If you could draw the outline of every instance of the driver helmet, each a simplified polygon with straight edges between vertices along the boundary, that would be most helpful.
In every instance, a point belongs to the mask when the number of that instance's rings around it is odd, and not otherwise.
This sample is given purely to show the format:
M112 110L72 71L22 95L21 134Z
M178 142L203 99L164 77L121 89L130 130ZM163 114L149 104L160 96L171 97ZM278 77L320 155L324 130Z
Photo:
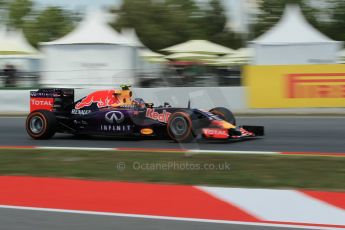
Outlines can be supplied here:
M141 108L145 108L146 107L145 102L142 98L135 98L134 100L133 98L132 104L135 106L137 106Z

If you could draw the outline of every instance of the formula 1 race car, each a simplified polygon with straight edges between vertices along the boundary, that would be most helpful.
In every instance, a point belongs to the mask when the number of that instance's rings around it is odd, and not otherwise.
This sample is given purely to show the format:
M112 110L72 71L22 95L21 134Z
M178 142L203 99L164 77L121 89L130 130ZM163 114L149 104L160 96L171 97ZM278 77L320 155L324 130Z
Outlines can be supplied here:
M195 139L215 139L222 140L251 138L265 135L263 126L236 126L236 121L234 116L230 110L222 107L214 108L209 111L190 108L190 102L188 108L177 108L173 107L167 102L160 106L154 107L153 103L147 103L141 98L132 98L132 93L130 86L124 85L121 90L102 90L96 91L75 102L74 99L74 89L42 89L30 92L30 113L27 118L26 123L26 129L29 135L34 139L49 139L56 133L66 133L78 135L102 135L122 137L144 137L169 138L177 142L189 142Z

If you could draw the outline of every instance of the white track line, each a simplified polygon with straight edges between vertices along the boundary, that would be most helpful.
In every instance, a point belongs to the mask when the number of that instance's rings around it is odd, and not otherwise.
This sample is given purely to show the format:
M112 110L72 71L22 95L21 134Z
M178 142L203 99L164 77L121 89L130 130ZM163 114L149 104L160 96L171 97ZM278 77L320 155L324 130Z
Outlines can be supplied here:
M273 155L280 154L280 152L264 151L235 151L217 150L200 150L194 149L196 150L188 150L188 152L193 153L200 153L200 154L205 153L209 153L226 154L252 154L269 155Z
M274 224L254 222L231 221L206 219L190 218L173 217L165 216L146 215L136 214L113 213L103 212L90 211L70 210L62 209L44 208L28 207L20 206L0 205L0 208L5 209L25 210L32 211L36 211L51 212L60 213L81 214L88 215L111 216L117 217L140 218L146 219L169 220L177 221L196 222L208 223L221 224L226 224L241 225L254 226L277 227L285 228L304 229L329 230L344 230L344 228L326 227L303 226L299 225L278 224Z
M115 148L101 148L85 147L57 147L41 146L37 146L39 147L35 147L34 149L51 150L78 150L95 151L111 151L118 150Z
M29 149L52 150L63 150L76 151L80 150L85 151L104 151L135 152L133 151L140 152L157 152L155 153L164 152L170 152L185 153L186 155L209 154L215 154L234 155L238 154L239 155L246 155L244 154L253 155L273 155L296 156L300 155L303 156L334 156L345 157L345 153L333 153L335 154L327 153L321 153L311 154L307 152L303 153L295 154L292 151L290 155L288 152L263 151L238 151L234 150L230 151L226 150L210 150L188 149L172 149L156 148L158 149L150 148L120 148L106 148L84 147L65 147L43 146L30 146L26 147L16 146L10 146L6 147L6 146L1 147L0 145L0 149L12 149L25 150Z
M236 151L216 150L207 150L189 149L183 150L185 149L181 149L182 153L184 150L186 153L197 154L206 154L210 153L223 154L248 154L269 155L276 155L281 153L279 152L259 151ZM73 150L100 151L127 151L126 149L110 148L95 148L89 147L91 148L85 147L61 147L41 146L34 147L34 149L51 150ZM153 149L149 149L145 150L145 148L140 148L138 149L132 149L134 150L129 149L128 151L153 151L151 152L169 151L174 152L174 150L168 149L167 150L163 149L156 149L158 150Z

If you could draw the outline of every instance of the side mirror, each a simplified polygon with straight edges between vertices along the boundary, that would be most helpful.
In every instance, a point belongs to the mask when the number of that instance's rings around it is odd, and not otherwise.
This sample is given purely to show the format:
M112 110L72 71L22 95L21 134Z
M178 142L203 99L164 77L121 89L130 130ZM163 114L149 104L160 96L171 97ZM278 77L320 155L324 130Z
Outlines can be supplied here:
M173 107L169 104L171 103L165 102L164 101L164 107L166 108L168 108Z
M152 103L145 103L145 106L148 108L153 108L154 104Z

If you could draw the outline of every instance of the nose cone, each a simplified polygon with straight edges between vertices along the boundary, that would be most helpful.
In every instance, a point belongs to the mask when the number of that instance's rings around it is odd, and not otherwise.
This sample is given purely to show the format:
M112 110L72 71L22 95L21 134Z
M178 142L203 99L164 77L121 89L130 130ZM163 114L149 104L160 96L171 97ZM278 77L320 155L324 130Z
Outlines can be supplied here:
M228 122L223 120L215 120L211 122L213 123L212 124L221 128L228 129L234 129L237 127Z

